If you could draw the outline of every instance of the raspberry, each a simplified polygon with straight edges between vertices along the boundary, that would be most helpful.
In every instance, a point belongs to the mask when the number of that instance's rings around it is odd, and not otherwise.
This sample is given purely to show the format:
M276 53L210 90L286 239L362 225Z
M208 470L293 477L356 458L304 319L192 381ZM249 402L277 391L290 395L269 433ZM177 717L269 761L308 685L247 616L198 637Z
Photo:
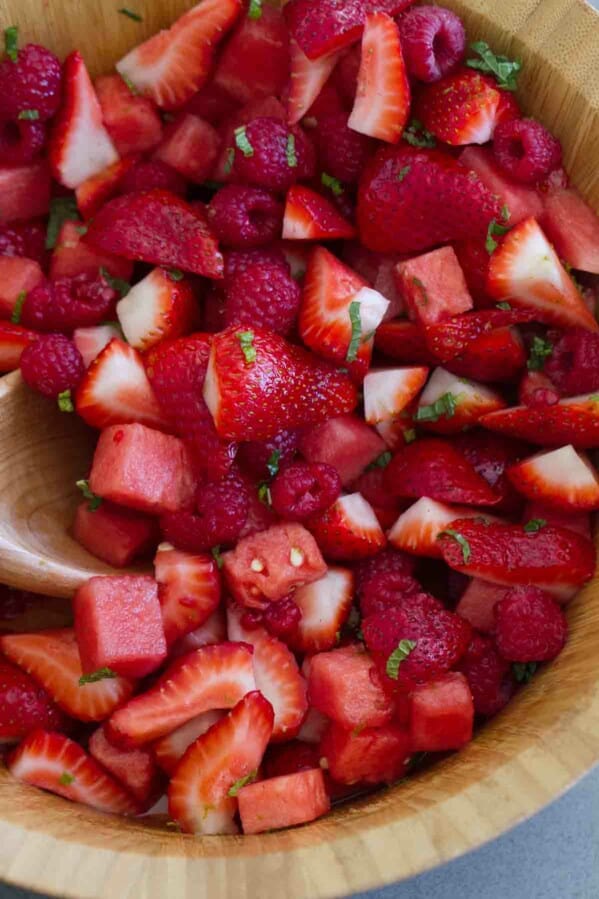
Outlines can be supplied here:
M216 235L223 245L239 249L257 247L270 243L282 233L283 206L272 193L260 188L238 185L226 185L214 195L208 208L208 218Z
M284 639L292 634L297 629L302 617L302 611L290 596L277 602L269 603L263 614L263 625L270 633L276 637Z
M249 499L245 485L238 475L232 473L217 481L200 486L196 499L196 511L181 511L164 515L161 519L161 527L165 539L181 550L189 552L202 552L218 545L231 545L237 540L246 521L249 507Z
M478 714L489 716L496 715L508 702L515 691L515 683L511 673L511 665L499 655L491 639L475 633L465 655L460 662L459 669L467 678L473 698L475 710Z
M120 184L119 190L120 194L126 194L155 189L166 189L179 196L186 196L186 181L178 172L165 163L159 160L147 160L138 163L127 171Z
M48 50L38 45L29 44L19 50L16 62L6 59L0 64L0 120L17 121L19 113L30 110L37 110L40 123L52 118L58 110L61 97L61 82L62 76L60 63L56 56Z
M538 662L554 659L562 650L567 640L568 628L566 619L560 607L550 595L535 587L530 586L513 588L495 607L497 648L503 657L513 662Z
M358 562L354 569L355 583L355 592L360 599L368 585L370 579L380 574L390 573L404 575L411 575L415 567L415 559L399 550L388 548L371 557Z
M255 119L236 133L232 174L232 179L278 191L286 191L297 181L306 179L314 176L316 168L314 147L300 127L287 125L279 119L266 117ZM245 147L246 156L240 146Z
M301 432L297 430L285 430L266 441L251 441L240 445L237 459L242 467L257 480L263 480L269 477L272 473L269 469L269 464L276 464L279 468L294 458L297 452Z
M448 9L431 6L424 6L412 9L399 19L399 26L402 48L408 71L414 78L427 83L435 82L454 71L465 55L466 47L466 35L464 27L459 17Z
M26 327L41 331L52 331L69 332L79 327L93 326L110 317L114 312L114 307L118 294L101 275L94 277L86 273L72 277L59 278L55 281L39 285L28 293L22 308L21 323Z
M85 371L83 359L78 349L67 337L59 334L42 335L22 352L20 362L21 374L26 383L33 389L47 397L56 398L62 393L76 388Z
M420 592L421 588L418 582L410 575L397 572L381 572L370 577L361 593L360 608L363 618L400 606L405 596Z
M392 608L364 618L362 622L362 630L367 647L371 652L380 674L387 687L409 688L416 683L429 681L453 668L464 654L471 638L472 628L468 623L455 614L446 610L438 600L426 593L415 593L405 597L400 607ZM412 641L416 644L400 665L397 680L390 678L387 673L387 661L403 639Z
M265 327L285 336L289 334L293 327L298 313L301 299L301 288L280 266L267 263L256 263L231 278L225 290L225 322L227 326L232 325Z
M318 120L318 125L315 131L315 138L321 170L347 184L356 184L368 158L374 150L375 144L373 140L349 128L347 124L348 117L346 112L341 111L323 116Z
M341 480L336 470L327 464L300 462L294 462L282 469L276 476L271 485L271 495L273 508L282 518L292 521L302 521L323 512L332 505L341 493Z
M519 402L523 405L531 407L539 407L556 405L561 397L552 382L543 372L533 371L529 371L524 376L519 386Z
M493 153L499 165L509 176L522 183L533 184L543 180L554 170L560 166L562 158L562 151L560 142L536 120L528 118L503 121L496 127L493 137Z
M21 256L38 261L43 267L47 260L47 252L45 247L46 233L46 224L41 220L33 220L26 222L16 222L0 225L0 256Z
M42 122L22 120L15 122L6 122L1 126L0 135L0 165L25 165L33 161L43 150L46 140L46 127Z
M239 273L245 271L251 266L257 263L263 263L278 267L288 274L290 273L290 268L284 253L278 248L273 246L264 248L257 248L242 250L234 250L224 253L224 274L225 284L229 283L234 276Z
M599 335L581 328L569 328L554 342L552 356L545 362L544 371L563 395L568 396L596 392L599 388Z

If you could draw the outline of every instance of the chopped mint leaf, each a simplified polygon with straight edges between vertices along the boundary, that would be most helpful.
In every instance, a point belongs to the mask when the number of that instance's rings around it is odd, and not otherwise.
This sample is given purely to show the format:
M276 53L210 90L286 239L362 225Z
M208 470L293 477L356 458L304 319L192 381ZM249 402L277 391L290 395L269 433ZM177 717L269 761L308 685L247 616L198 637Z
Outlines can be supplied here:
M402 182L409 173L411 169L411 165L405 165L400 171L396 179L400 182Z
M422 123L417 119L413 119L403 133L403 139L413 146L423 148L432 148L436 146L436 139L430 132L425 129Z
M485 245L486 249L490 256L494 252L498 245L498 241L494 239L497 236L504 236L510 229L509 227L498 224L494 218L490 223L488 227Z
M102 498L93 493L90 488L88 480L83 479L76 481L76 485L83 495L88 501L88 507L91 512L95 512L103 502Z
M121 14L137 22L143 22L143 17L139 14L127 8L121 8L117 11Z
M361 338L362 328L360 312L360 303L357 301L351 301L349 308L349 314L351 325L351 338L346 355L346 361L351 363L355 361L361 344Z
M21 318L22 310L27 295L26 291L21 291L18 295L15 302L11 315L11 319L10 319L13 324L19 324Z
M543 529L547 525L547 521L544 519L538 518L540 519L531 519L525 524L523 529L527 533L536 533Z
M286 155L287 163L290 168L296 168L298 165L298 161L296 151L296 145L295 136L292 134L288 134L286 148Z
M553 344L549 341L535 335L532 342L529 358L527 362L527 366L530 371L542 371L545 365L546 360L552 355L553 349Z
M235 156L235 148L229 147L226 152L226 157L224 165L224 173L227 175L231 173L233 167Z
M64 771L59 779L59 784L65 786L69 786L74 782L76 778L70 772Z
M457 397L449 391L440 397L433 403L418 408L414 417L415 421L420 421L437 422L441 417L452 418L455 414L457 406Z
M429 301L428 293L424 284L420 279L416 277L412 277L412 284L417 287L419 291L421 296L420 300L416 300L417 305L422 306L427 306Z
M256 350L253 344L254 336L254 332L250 330L245 331L240 331L235 334L238 339L247 365L252 364L256 361L257 355Z
M59 394L57 399L59 410L66 413L70 413L74 412L74 405L72 399L72 394L70 389L64 391Z
M50 210L46 236L46 249L54 249L62 226L66 221L73 220L79 220L79 214L77 204L74 196L69 196L65 197L57 197L51 200Z
M496 304L496 308L501 310L504 311L511 311L511 307L510 303L503 301Z
M386 673L389 678L393 680L397 680L399 676L399 669L401 664L411 653L417 647L417 642L409 639L402 639L396 649L389 655L386 664Z
M415 429L407 429L403 434L404 440L407 445L415 441L417 436Z
M248 12L248 17L252 20L257 20L261 18L262 14L262 0L250 0Z
M245 157L252 157L254 154L254 150L247 136L246 126L241 126L234 130L235 144Z
M389 451L385 451L377 457L367 468L366 470L369 471L377 469L383 469L387 467L391 461L392 457L392 453Z
M18 120L35 121L39 119L39 111L35 109L27 109L22 111L17 115Z
M266 464L267 469L272 477L273 477L278 473L279 469L279 463L281 455L281 450L275 449L271 454Z
M340 181L324 171L321 175L321 182L323 186L331 190L335 196L340 196L344 194L344 189Z
M211 548L211 553L216 564L218 569L222 569L223 565L223 561L222 556L220 550L220 544Z
M174 268L168 270L168 274L172 281L180 281L184 278L184 274L181 270Z
M76 230L79 235L83 236L87 233L88 229L88 225L78 225L75 230Z
M510 210L507 204L504 204L501 209L501 214L502 220L506 222L510 219L511 215Z
M96 683L105 679L113 679L117 677L117 675L113 670L108 667L104 667L89 674L81 676L79 679L79 686Z
M521 684L525 684L529 682L536 671L538 666L536 662L530 662L526 663L512 663L512 672L516 681Z
M122 279L113 277L107 269L102 266L99 270L100 274L113 290L117 291L120 295L122 299L131 289L131 285Z
M241 789L251 783L256 779L258 772L256 769L244 777L241 778L235 782L229 790L227 795L233 798L237 796Z
M12 62L16 62L18 58L18 26L12 26L4 29L5 49L6 54Z
M264 505L268 506L272 506L272 501L270 488L268 482L261 482L258 487L258 498Z
M469 543L460 532L451 529L447 529L440 532L437 539L445 535L454 539L460 546L462 550L463 560L464 564L468 563L471 557L471 548Z
M494 75L500 87L509 91L515 91L517 87L517 81L518 75L522 68L522 62L518 60L512 60L502 55L496 55L485 41L478 41L471 44L471 49L480 57L467 60L466 65L482 72Z
M129 76L125 74L120 73L122 79L125 83L132 95L136 96L140 93L137 88Z

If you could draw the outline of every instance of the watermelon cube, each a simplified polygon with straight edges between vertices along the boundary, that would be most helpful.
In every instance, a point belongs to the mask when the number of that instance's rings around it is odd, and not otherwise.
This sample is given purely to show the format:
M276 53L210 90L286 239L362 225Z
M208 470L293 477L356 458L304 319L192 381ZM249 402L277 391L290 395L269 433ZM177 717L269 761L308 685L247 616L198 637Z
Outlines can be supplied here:
M21 293L26 294L44 280L44 274L38 262L27 258L4 256L0 258L0 318L11 318L16 303Z
M299 450L308 462L329 464L337 470L344 486L348 485L357 479L364 469L386 450L386 445L380 436L361 419L354 415L349 414L329 419L316 426L306 430L300 441Z
M123 79L118 74L99 77L95 83L95 88L100 105L105 126L120 156L152 150L160 141L162 134L162 123L155 104L149 99L138 94L133 94Z
M164 779L151 750L142 748L130 750L115 747L108 740L103 726L90 736L88 747L89 752L96 761L119 781L140 803L145 809L150 808L161 793L164 785Z
M509 212L507 223L512 227L530 217L538 218L541 214L543 209L543 202L537 190L518 183L510 179L499 167L495 162L491 150L480 147L469 146L460 155L460 162L469 169L475 172L486 187L499 198L501 205L506 207Z
M92 509L89 502L82 502L76 510L73 528L73 537L94 556L117 568L124 567L153 548L159 540L160 535L157 521L150 517L126 508L122 508L103 500L97 508Z
M425 325L431 325L442 320L473 309L473 302L457 257L453 248L446 246L399 263L395 269L398 287L405 301L410 319Z
M184 443L178 438L139 424L112 425L102 431L95 451L89 480L91 492L118 504L147 513L158 515L176 511L193 503L195 484L191 469L191 463Z
M574 189L563 189L549 193L545 199L544 210L540 220L541 226L560 257L576 269L599 274L599 219L594 211Z
M318 579L325 574L327 567L312 535L301 525L293 523L275 524L268 529L240 539L235 549L223 554L223 574L233 597L241 604L249 607L264 608L268 602L281 600L295 589Z
M418 687L411 693L410 732L414 751L443 751L459 749L472 739L474 712L474 705L467 679L462 673L452 672L437 680Z
M78 589L74 598L75 633L84 674L92 674L106 668L119 675L136 678L143 677L158 668L167 656L167 650L158 595L158 586L154 579L148 576L94 576Z
M336 723L331 723L321 740L320 747L321 764L325 763L331 777L336 781L343 784L368 784L391 783L405 775L410 760L412 749L409 731L394 723L379 727L371 727L350 730Z
M93 276L98 275L100 269L104 268L113 277L127 281L131 278L133 270L133 263L121 257L97 251L85 242L81 233L81 223L76 221L66 221L61 228L52 257L50 267L50 276L52 280L64 277L73 277L83 273Z
M167 126L163 139L154 154L154 158L158 159L171 167L187 179L199 184L209 178L220 152L221 140L220 135L210 123L190 113L185 113Z
M495 629L495 615L494 610L495 606L508 592L507 588L483 580L479 578L473 578L462 595L456 607L456 612L477 630L486 633L492 633Z
M26 220L47 214L50 206L51 182L50 170L47 161L44 160L21 166L0 166L0 223L11 222L17 220Z
M394 709L393 702L384 690L371 657L358 646L348 646L339 649L314 655L310 661L308 680L308 695L310 704L319 711L345 728L377 727L388 723L392 718Z
M257 782L242 788L238 795L239 810L243 832L248 835L305 823L312 821L327 813L330 809L330 802L323 773L320 769L310 769Z
M86 368L88 368L106 346L114 339L120 339L122 334L118 327L112 324L101 325L78 328L73 332L73 341L81 354Z

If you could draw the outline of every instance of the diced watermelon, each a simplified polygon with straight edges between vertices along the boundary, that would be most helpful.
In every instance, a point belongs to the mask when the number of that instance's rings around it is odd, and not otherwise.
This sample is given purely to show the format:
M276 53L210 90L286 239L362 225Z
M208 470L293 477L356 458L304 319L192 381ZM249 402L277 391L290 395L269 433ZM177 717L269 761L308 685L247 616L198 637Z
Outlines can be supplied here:
M315 655L311 658L308 680L308 692L310 704L329 718L346 728L376 727L388 723L393 715L393 702L386 694L378 677L374 663L368 654L355 645Z
M145 808L149 808L160 794L164 783L163 778L152 753L149 749L140 749L128 750L115 747L108 740L102 726L91 735L88 746L90 754L130 792Z
M116 278L127 281L131 278L133 271L133 263L121 257L108 253L99 252L86 243L81 232L81 223L74 221L66 221L61 228L52 256L50 268L50 276L52 280L64 277L72 277L82 274L96 276L101 268L105 269L109 274Z
M453 247L446 246L399 263L395 269L399 290L407 305L410 318L423 324L434 324L446 318L468 311L473 308L473 302L467 287L466 281Z
M47 214L50 206L51 184L50 170L46 159L32 164L16 167L0 166L0 223L22 220L26 220Z
M320 769L311 769L283 776L276 777L250 784L240 790L238 798L243 833L254 834L309 822L327 813L331 807L323 773Z
M220 151L221 139L217 131L209 122L189 113L185 113L167 126L163 140L154 153L154 157L170 166L185 178L199 184L206 180L212 172Z
M560 258L576 269L599 274L599 219L594 211L574 189L563 189L548 193L544 202L544 210L540 218L541 227L555 248Z
M81 354L86 368L88 368L106 346L114 339L119 339L121 335L120 329L115 325L109 324L74 329L73 335L73 341Z
M344 485L352 484L366 467L385 451L386 447L384 442L376 432L357 416L349 414L327 420L305 431L300 440L300 451L307 461L328 464L336 469Z
M472 696L466 677L460 673L452 672L439 679L416 688L411 695L410 732L414 751L445 751L460 748L472 739L474 708Z
M87 501L80 504L76 510L73 528L73 536L81 545L96 557L117 568L124 567L151 550L157 543L160 535L156 520L133 510L118 507L112 503L104 501L96 508L92 508Z
M20 294L26 294L44 280L44 274L38 263L30 259L19 257L1 256L0 261L0 318L10 318Z
M473 577L459 601L455 610L461 617L470 622L475 629L484 633L492 633L495 628L495 617L494 610L495 606L508 592L507 588Z
M375 728L347 729L336 723L331 723L327 729L320 744L321 764L325 764L332 778L339 783L352 785L356 783L367 784L390 783L399 779L406 773L412 750L410 735L408 731L394 723Z
M95 90L102 109L104 124L120 155L143 152L153 149L160 141L162 134L162 124L155 104L148 98L133 93L119 74L99 77L95 83Z
M508 225L513 226L530 217L538 217L542 214L543 203L538 192L533 188L515 182L503 173L494 160L490 150L480 147L468 146L460 155L460 162L465 166L475 172L486 187L499 198L500 203L509 210Z

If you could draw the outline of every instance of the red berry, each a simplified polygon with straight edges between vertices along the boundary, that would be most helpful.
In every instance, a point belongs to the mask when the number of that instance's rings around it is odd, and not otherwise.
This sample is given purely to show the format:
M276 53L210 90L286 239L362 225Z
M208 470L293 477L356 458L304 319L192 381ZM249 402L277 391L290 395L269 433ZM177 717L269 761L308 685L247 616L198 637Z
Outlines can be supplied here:
M554 342L552 354L544 366L544 371L564 396L568 396L592 393L599 390L599 334L580 328L572 328L567 330Z
M538 662L554 659L562 650L567 640L568 628L567 622L561 608L550 595L535 587L516 587L509 591L504 598L495 606L496 626L496 640L499 651L504 658L516 662Z
M465 54L466 46L466 33L460 18L451 10L440 7L422 6L410 10L398 20L403 53L409 73L418 80L429 83L438 81L455 70Z
M486 291L490 257L485 245L485 239L456 241L453 246L467 283L468 289L474 300L478 309L494 305L494 301L489 298Z
M370 580L380 574L385 574L389 573L403 575L411 575L415 567L415 559L399 550L388 548L369 558L364 559L357 563L354 569L355 583L355 592L360 599L368 586Z
M268 604L263 614L263 625L270 633L279 638L284 639L289 636L297 629L302 617L302 613L299 607L290 596L277 602L273 602Z
M70 332L76 328L96 325L112 315L118 295L101 274L95 277L87 274L83 274L73 277L66 277L42 284L30 291L22 307L21 322L24 326L39 331L53 331Z
M499 123L495 130L493 138L493 150L495 158L500 166L509 176L522 183L534 184L548 177L550 173L561 165L562 151L560 142L542 125L534 119L513 119Z
M28 44L18 51L18 59L14 62L7 58L0 65L0 120L16 121L20 112L36 110L40 121L45 122L54 116L58 109L61 97L61 65L56 56L45 48L34 44Z
M41 220L34 220L26 222L16 222L0 225L0 256L22 256L37 261L44 267L48 255L45 247L46 233L46 224Z
M290 274L290 267L284 254L278 247L267 247L239 250L232 250L224 253L224 274L225 284L229 283L234 276L239 273L245 271L251 266L258 263L268 264L279 267L286 273Z
M217 545L232 545L239 536L247 519L249 507L249 499L245 483L233 472L218 481L205 484L200 487L196 499L196 511L181 511L164 515L161 519L161 526L164 538L179 549L189 552L199 552L206 551Z
M466 675L473 698L475 710L479 715L492 716L501 710L508 702L514 693L515 687L510 664L498 654L492 639L474 633L467 651L458 668Z
M214 195L208 208L208 218L216 235L223 245L238 249L258 247L268 244L281 235L283 216L283 206L272 193L261 188L238 185L226 185Z
M297 452L301 432L297 430L286 430L265 441L251 441L240 445L237 458L240 465L252 476L257 480L264 480L273 474L269 469L269 464L281 467L294 458Z
M336 470L327 464L300 462L294 462L282 469L276 476L271 485L271 495L273 508L281 517L291 521L303 521L314 515L320 514L332 505L341 493L341 480Z
M21 120L14 122L6 122L2 124L0 132L0 165L25 165L33 161L43 150L46 140L46 128L43 122L36 121Z
M225 326L234 325L264 327L284 336L289 334L295 323L301 299L301 290L297 282L278 265L270 263L257 263L238 273L228 281L225 291Z
M299 126L289 126L277 118L262 117L254 120L236 131L232 173L232 178L241 182L284 192L297 181L307 179L314 175L316 168L314 146Z
M358 182L362 169L375 147L374 141L366 136L350 129L347 124L348 116L346 112L342 111L328 114L319 118L317 127L314 133L319 157L320 167L322 171L347 184L354 184Z
M138 163L127 171L122 180L119 189L121 194L126 194L155 189L164 189L183 197L186 192L186 181L178 172L165 163L159 160L146 160Z
M519 400L520 404L535 408L555 405L559 402L560 396L549 377L542 372L536 371L528 371L521 380L519 387Z
M360 610L364 618L400 606L405 596L421 592L421 586L411 575L397 572L381 572L370 577L361 591L360 602Z
M35 342L26 347L21 356L20 363L21 373L26 383L33 389L48 397L55 398L64 392L76 388L85 371L83 359L77 347L65 336L58 334L41 335Z
M337 92L337 107L341 106L339 99L343 100L349 110L353 105L357 90L357 83L361 60L361 46L357 44L342 56L333 73L333 79ZM326 85L308 114L319 118L319 113L314 111L319 99L323 96ZM334 99L329 105L333 108Z

